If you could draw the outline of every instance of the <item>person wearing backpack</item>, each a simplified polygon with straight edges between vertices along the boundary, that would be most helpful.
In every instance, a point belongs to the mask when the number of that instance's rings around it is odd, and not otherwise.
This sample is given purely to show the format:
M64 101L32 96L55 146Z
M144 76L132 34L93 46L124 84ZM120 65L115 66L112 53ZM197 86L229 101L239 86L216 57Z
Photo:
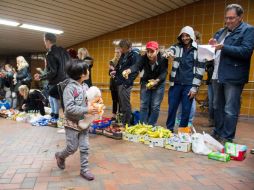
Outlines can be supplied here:
M165 56L173 60L172 70L170 76L170 87L168 93L168 115L166 125L169 130L174 131L175 122L177 110L180 102L182 102L182 115L180 123L178 128L184 128L188 126L189 117L193 100L196 94L201 83L202 78L205 71L205 63L198 62L197 48L197 44L195 40L195 36L193 28L189 26L186 26L181 29L180 33L177 38L179 42L165 51Z
M130 67L138 63L140 59L140 56L138 52L133 49L132 48L132 44L129 40L123 39L121 39L118 45L120 49L121 53L121 56L118 63L115 68L116 72L115 78L118 88L118 94L121 111L123 115L122 122L124 127L126 124L130 125L131 116L131 112L132 112L130 100L131 90L133 86L134 81L138 74L138 72L134 72L129 75L126 79L123 72Z
M227 141L232 141L235 136L239 113L240 113L240 102L241 96L245 83L247 83L249 79L250 66L252 53L254 48L254 27L248 24L243 22L244 11L241 5L235 4L229 4L225 10L225 28L221 29L209 40L209 44L214 46L216 51L214 63L214 70L212 78L212 83L214 95L213 105L214 111L214 123L215 127L212 136L221 141L223 144Z
M88 86L83 82L89 78L89 71L86 63L80 60L73 60L71 64L67 64L66 70L70 78L64 81L67 83L62 87L63 92L64 114L64 124L66 136L66 147L61 151L56 152L55 155L58 167L63 170L65 167L65 161L68 157L76 152L79 147L80 155L80 176L87 180L94 180L94 175L90 172L89 167L88 161L89 147L89 129L87 128L85 129L80 126L80 120L87 121L87 114L91 114L93 115L99 113L99 109L93 105L89 105L87 99L87 93L86 93Z
M46 55L46 61L47 63L46 68L46 72L42 74L36 73L34 76L35 80L43 80L47 79L48 81L49 89L48 94L49 92L49 101L51 109L51 118L52 116L51 123L48 125L56 126L58 118L59 118L59 103L58 101L60 98L57 85L60 82L64 81L67 77L67 75L65 71L65 66L71 59L69 54L64 48L56 46L56 35L51 33L45 33L44 36L44 42L45 46L48 51Z

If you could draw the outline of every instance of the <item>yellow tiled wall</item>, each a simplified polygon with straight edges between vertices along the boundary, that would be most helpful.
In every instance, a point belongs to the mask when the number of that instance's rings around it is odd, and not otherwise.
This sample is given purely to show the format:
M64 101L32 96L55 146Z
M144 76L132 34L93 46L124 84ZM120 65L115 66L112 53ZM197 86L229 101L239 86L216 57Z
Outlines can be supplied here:
M109 33L84 42L72 47L76 49L80 47L86 47L91 55L95 59L92 74L93 83L104 84L100 87L104 87L103 96L107 106L111 106L111 98L107 84L109 83L108 68L108 61L114 56L114 48L113 41L116 40L125 38L130 40L133 42L140 42L144 45L151 40L157 40L161 46L167 47L175 43L180 30L183 26L190 25L196 30L200 31L202 35L202 42L207 43L208 41L219 28L223 27L224 23L224 10L226 6L231 3L237 3L242 5L245 11L244 21L254 25L254 0L202 0L197 2L175 10L142 21ZM245 86L246 91L243 93L241 113L244 114L254 116L254 84L251 83ZM139 91L133 91L131 98L133 108L139 108ZM252 58L252 63L250 73L250 80L254 82L254 55ZM167 92L166 90L161 109L167 111ZM200 97L207 95L205 90L200 92ZM206 86L201 87L206 89ZM133 87L138 88L139 86Z

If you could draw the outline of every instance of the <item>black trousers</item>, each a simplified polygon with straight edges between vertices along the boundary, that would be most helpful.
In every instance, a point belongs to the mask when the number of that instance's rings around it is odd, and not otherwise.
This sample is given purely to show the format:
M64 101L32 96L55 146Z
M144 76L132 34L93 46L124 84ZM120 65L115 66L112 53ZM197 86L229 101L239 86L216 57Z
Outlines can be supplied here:
M118 94L117 88L116 90L111 90L112 104L113 102L112 109L112 113L115 114L118 112L119 114L120 110L120 108Z

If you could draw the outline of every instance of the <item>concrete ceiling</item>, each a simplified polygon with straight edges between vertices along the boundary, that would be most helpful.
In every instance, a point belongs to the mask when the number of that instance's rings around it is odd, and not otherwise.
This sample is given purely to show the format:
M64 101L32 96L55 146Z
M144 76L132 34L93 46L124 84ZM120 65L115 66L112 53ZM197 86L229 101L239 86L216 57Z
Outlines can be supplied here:
M178 8L197 1L199 0L0 0L0 19L7 19L21 23L32 24L62 30L65 32L58 36L58 44L64 47L68 47L81 42L140 21ZM0 25L0 55L6 55L23 53L28 52L41 52L45 51L43 40L43 32L36 31L15 27Z

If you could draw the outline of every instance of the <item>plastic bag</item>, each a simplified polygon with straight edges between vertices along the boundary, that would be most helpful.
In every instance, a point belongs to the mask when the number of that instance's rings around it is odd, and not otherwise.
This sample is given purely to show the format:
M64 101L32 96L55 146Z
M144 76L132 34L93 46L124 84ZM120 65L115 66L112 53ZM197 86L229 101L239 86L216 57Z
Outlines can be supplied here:
M207 147L213 151L216 152L223 152L224 146L210 135L206 133L204 133L203 138L204 136L204 141Z
M197 154L207 155L213 151L205 144L204 138L204 135L200 133L196 133L195 129L194 128L193 126L194 135L193 133L191 137L192 143L192 151Z

